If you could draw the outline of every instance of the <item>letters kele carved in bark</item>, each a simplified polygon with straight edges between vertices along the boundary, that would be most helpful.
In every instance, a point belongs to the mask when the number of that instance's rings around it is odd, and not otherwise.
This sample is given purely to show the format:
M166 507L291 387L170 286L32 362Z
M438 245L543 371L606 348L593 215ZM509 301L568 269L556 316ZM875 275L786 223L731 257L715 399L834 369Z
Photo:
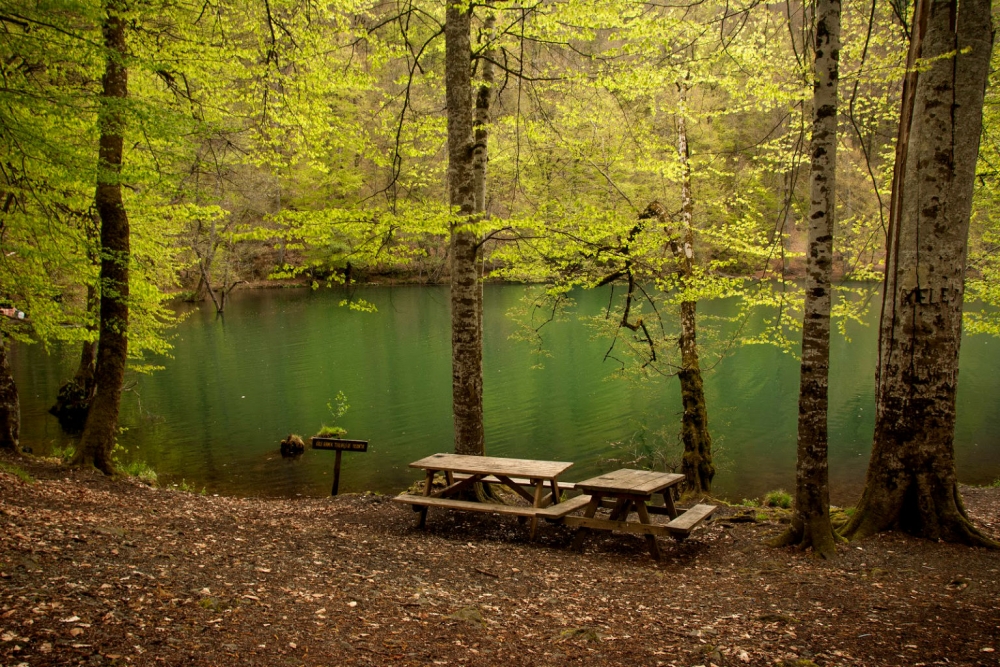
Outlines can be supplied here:
M972 197L982 121L982 109L992 47L991 6L990 0L920 0L915 9L908 75L905 84L894 174L880 332L874 443L863 496L845 534L855 539L895 527L929 538L1000 547L978 531L968 519L959 494L954 461L954 436L965 266ZM927 69L913 70L917 59L930 64Z

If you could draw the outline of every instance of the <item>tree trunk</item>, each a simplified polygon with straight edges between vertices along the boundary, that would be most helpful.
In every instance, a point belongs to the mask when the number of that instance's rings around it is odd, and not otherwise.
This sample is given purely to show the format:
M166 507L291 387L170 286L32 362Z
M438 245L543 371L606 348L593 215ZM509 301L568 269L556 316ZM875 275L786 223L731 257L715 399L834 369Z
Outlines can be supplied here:
M481 294L477 270L478 240L476 233L468 228L476 211L476 180L475 176L471 66L471 9L449 3L446 12L446 92L449 166L448 171L449 201L461 218L451 224L451 303L453 402L456 453L482 455L485 451L482 399L482 332L480 324L479 305Z
M1000 546L980 533L967 518L958 490L953 448L966 255L971 204L982 121L982 109L992 47L990 0L922 0L916 4L909 63L932 62L928 69L910 74L904 88L903 109L897 142L880 334L874 443L862 499L845 532L852 540L894 527L919 536L971 544Z
M84 427L95 390L95 372L96 342L84 341L81 345L80 361L75 376L59 387L56 403L49 409L49 413L55 416L63 430L69 433L80 433ZM95 313L99 306L96 290L93 285L87 285L88 312ZM88 327L92 331L97 327Z
M778 540L778 544L794 544L804 548L812 547L822 557L835 557L836 541L829 514L828 425L828 391L831 305L832 247L836 200L837 97L841 5L839 0L818 0L816 5L813 116L811 151L811 196L802 341L795 498L790 527Z
M20 423L19 394L13 378L7 356L7 343L4 336L0 332L0 451L19 454L19 433Z
M106 50L106 69L102 81L99 118L100 129L98 169L95 203L101 222L100 314L99 341L95 370L95 393L81 440L73 461L78 466L92 465L107 474L114 474L112 455L117 433L120 399L127 357L130 238L129 223L122 197L121 178L125 116L123 106L127 97L125 22L118 14L121 8L112 0L106 5L107 18L103 28L104 43Z
M715 470L713 463L711 438L696 339L696 301L682 301L681 306L681 330L679 344L681 355L681 368L679 378L683 405L682 428L681 432L684 449L682 460L682 471L686 478L685 483L687 491L695 493L710 493ZM693 204L688 142L685 117L687 85L683 83L679 86L681 107L677 120L678 134L678 151L681 164L681 215L683 239L678 257L681 264L682 279L685 284L693 277L694 236L693 223Z

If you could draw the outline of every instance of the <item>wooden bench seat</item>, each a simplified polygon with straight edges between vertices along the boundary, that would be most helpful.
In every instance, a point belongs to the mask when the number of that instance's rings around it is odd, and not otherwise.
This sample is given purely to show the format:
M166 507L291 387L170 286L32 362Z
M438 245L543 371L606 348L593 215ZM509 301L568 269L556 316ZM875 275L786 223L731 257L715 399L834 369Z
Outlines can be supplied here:
M528 506L513 506L460 500L448 498L438 498L404 493L394 497L392 501L408 504L412 506L439 507L452 509L529 517L534 517L540 511L536 508Z
M539 517L554 520L562 518L574 511L586 506L590 499L590 496L579 496L562 503L543 508L536 508L528 506L504 505L493 503L485 503L447 498L438 498L404 493L393 498L394 501L413 506L440 507L459 510L484 512L527 517Z
M717 506L705 504L697 504L683 512L676 518L666 525L667 530L678 539L682 539L690 534L692 530L711 515L717 508Z
M587 495L580 495L557 504L536 510L536 515L540 517L552 520L556 519L560 519L577 510L584 508L591 501L591 496Z

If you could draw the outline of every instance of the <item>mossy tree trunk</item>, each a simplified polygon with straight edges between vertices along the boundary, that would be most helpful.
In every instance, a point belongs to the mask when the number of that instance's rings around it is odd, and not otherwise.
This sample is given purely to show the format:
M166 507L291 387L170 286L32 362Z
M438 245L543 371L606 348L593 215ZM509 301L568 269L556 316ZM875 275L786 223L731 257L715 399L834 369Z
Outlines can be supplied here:
M104 45L106 50L106 67L102 82L99 117L100 131L97 181L95 203L101 223L100 312L99 339L95 370L95 393L73 464L79 466L91 465L108 474L114 474L112 453L116 440L121 395L127 358L130 243L129 223L122 196L121 178L127 89L125 22L120 13L124 8L114 0L106 5L107 16L103 28Z
M685 476L686 490L693 493L710 493L715 470L712 452L712 441L708 423L708 415L697 345L697 301L686 300L681 303L679 348L681 352L681 368L678 374L682 396L683 410L681 435L684 448L682 459L682 471ZM681 165L681 210L682 236L677 255L683 284L687 283L694 275L694 255L693 200L687 129L685 114L687 87L686 82L679 85L681 108L677 118L678 138L678 152Z
M20 421L19 398L17 387L12 374L8 359L8 344L5 336L0 331L0 451L12 453L19 453L19 437Z
M448 147L448 184L450 205L458 211L459 218L451 225L451 321L452 343L453 411L455 434L455 453L481 455L486 451L483 422L482 335L480 315L481 289L477 266L480 243L473 227L476 211L475 144L474 140L471 55L471 8L449 3L446 10L446 92Z
M954 435L968 230L982 121L983 102L992 49L991 0L920 0L915 8L909 64L930 63L928 68L910 73L905 84L894 175L880 333L874 442L863 496L844 534L855 540L894 527L926 538L1000 547L976 529L968 519L959 493L954 462Z
M827 557L836 556L836 541L829 514L828 425L828 394L833 236L836 200L837 98L841 5L839 0L817 0L814 36L814 84L811 153L811 197L801 359L795 495L790 527L778 540L778 544L797 545L804 548L812 547L817 554Z
M95 366L97 345L95 341L84 341L81 345L80 358L77 370L73 377L59 388L56 402L48 411L55 416L64 430L71 433L80 433L85 424L95 389ZM96 314L99 307L97 292L93 285L87 285L88 311Z

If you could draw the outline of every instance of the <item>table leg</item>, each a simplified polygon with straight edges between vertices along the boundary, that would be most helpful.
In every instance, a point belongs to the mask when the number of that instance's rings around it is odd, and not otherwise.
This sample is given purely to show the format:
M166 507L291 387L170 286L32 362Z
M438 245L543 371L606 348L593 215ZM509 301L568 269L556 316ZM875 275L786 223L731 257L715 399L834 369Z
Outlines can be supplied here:
M626 498L618 498L610 516L610 520L615 521L622 521L627 520L627 517L631 500Z
M540 479L536 480L532 480L535 484L535 489L533 507L538 508L542 507L542 498L544 490L544 479ZM531 518L529 537L529 541L533 541L535 537L538 521L537 515Z
M641 501L635 501L635 507L641 524L649 524L651 523L645 502ZM661 555L655 535L648 534L646 537L650 552L654 560L660 560Z
M426 472L424 496L430 496L431 494L435 470L427 470ZM426 519L428 508L427 506L420 506L419 515L417 526L419 528L424 528L426 524Z
M666 510L671 519L677 518L678 514L674 504L672 487L662 490Z
M601 504L602 497L599 494L593 493L584 513L584 518L593 518ZM582 526L578 528L571 546L572 549L581 549L585 540L589 529Z

